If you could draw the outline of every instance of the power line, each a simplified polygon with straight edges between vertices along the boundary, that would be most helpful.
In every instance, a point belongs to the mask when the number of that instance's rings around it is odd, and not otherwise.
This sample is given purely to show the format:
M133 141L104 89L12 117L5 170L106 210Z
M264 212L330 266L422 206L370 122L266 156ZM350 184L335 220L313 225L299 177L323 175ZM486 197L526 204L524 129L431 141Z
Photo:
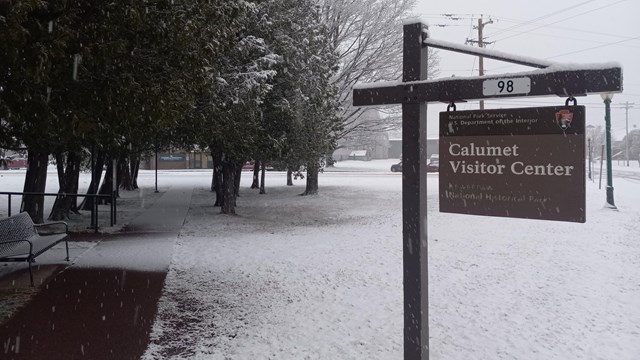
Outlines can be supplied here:
M625 42L633 40L640 39L640 35L636 37L630 38L611 43L604 44L592 47L574 51L570 52L547 57L544 59L551 59L560 57L570 55L587 51L604 47L606 47L619 44ZM506 66L497 67L492 69L491 71L495 71L501 69L512 67L514 66L512 65L504 65Z
M506 17L499 17L488 15L496 21L503 21L515 23L515 25L505 28L497 28L498 31L489 34L487 37L492 37L519 27L527 25L540 19L540 18L549 17L567 9L563 9L532 20L515 19ZM632 37L619 34L614 34L591 30L574 28L563 26L554 26L557 22L549 24L541 25L552 29L556 29L583 33L584 34L589 34L613 37L624 39L629 39ZM422 15L431 15L422 17L441 20L444 19L450 19L455 21L460 20L475 20L475 14L428 14L422 13ZM577 14L571 17L574 17L604 8L604 6L581 14ZM595 0L591 0L570 7L570 9L574 9L574 8ZM532 29L530 30L517 32L519 34L526 34L536 29ZM461 27L466 25L445 24L445 25ZM626 1L628 0L622 0L607 6L618 4L616 3ZM429 26L436 26L440 27L441 24L432 24ZM444 15L452 15L452 17L446 16ZM567 38L571 40L575 38ZM459 15L465 15L464 17Z
M602 44L610 44L610 42L596 41L597 40L588 39L584 39L565 36L560 35L556 34L546 34L539 33L535 34L531 34L534 35L546 37L550 37L556 39L566 39L571 40L588 42ZM616 37L622 38L626 40L632 40L636 38L625 36L618 36ZM520 34L524 34L529 32L517 32ZM640 47L635 46L631 46L635 48L640 48Z
M629 1L627 0L620 0L610 4L608 4L604 6L587 11L573 15L569 17L565 17L560 20L548 24L544 24L529 30L525 32L509 36L495 40L495 41L499 41L504 40L518 36L538 29L544 27L551 25L568 20L569 19L584 15L599 10L613 6L622 2Z
M596 0L589 0L578 4L567 7L539 17L533 19L520 24L518 24L506 29L498 31L492 35L492 36L512 30L516 28L530 24L546 18L551 17L564 12L568 10L572 10L577 7L582 6L595 1Z
M549 59L555 58L559 57L578 53L595 49L614 45L633 40L640 39L640 36L638 36L633 38L617 41L617 42L600 45L589 48L584 49L571 52L553 56L546 58Z
M600 32L591 30L574 28L563 26L558 26L548 25L547 27L551 29L555 29L564 30L582 33L587 34L599 35L604 36L620 38L630 38L630 36ZM497 20L503 21L520 23L525 21L524 20L520 20L505 18L500 18Z

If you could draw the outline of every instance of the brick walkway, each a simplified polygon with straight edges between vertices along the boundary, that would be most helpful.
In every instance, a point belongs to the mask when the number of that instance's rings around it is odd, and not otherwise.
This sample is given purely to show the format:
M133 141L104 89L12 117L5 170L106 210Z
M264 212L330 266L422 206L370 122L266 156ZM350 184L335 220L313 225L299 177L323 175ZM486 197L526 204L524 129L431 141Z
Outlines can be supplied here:
M0 326L0 358L8 360L64 359L69 360L75 359L114 360L139 359L147 347L149 336L171 257L174 244L188 211L192 193L192 188L171 188L147 210L125 227L125 232L102 237L99 243L78 256L72 265L60 272L59 265L42 266L37 272L42 279L48 273L55 273L54 277L38 287L37 292L28 304L19 310L6 322ZM8 282L17 288L16 282L12 280Z

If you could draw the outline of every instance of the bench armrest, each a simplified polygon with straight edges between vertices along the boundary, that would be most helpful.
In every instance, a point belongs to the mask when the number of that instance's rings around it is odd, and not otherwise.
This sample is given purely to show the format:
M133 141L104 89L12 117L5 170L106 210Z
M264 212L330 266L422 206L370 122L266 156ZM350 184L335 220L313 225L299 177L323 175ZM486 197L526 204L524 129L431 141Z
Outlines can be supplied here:
M66 222L62 221L56 221L58 222L54 222L39 224L34 224L34 227L39 234L41 234L41 230L47 233L48 234L53 234L68 233L68 225ZM65 230L63 231L53 232L45 230L48 227L54 225L52 226L59 225L64 225Z

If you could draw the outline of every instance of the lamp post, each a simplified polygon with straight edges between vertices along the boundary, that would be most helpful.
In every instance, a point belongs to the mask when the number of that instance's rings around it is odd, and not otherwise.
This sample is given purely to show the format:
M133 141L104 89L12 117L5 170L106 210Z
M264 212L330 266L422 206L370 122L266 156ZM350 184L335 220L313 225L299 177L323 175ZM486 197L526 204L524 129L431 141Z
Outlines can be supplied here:
M591 139L589 136L588 141L588 176L589 180L592 180L592 158L591 143Z
M610 107L611 101L613 97L613 93L602 93L601 96L604 102L605 106L605 121L606 129L605 127L606 143L607 169L607 177L606 200L606 206L612 209L617 209L614 202L614 195L612 181L612 167L611 144L611 130Z
M594 131L595 127L592 125L587 125L586 127L586 131L588 139L588 159L589 163L588 170L588 176L590 180L593 180L592 173L592 164L593 160L592 155L592 138L594 135Z
M154 159L155 161L155 167L154 165L155 171L155 191L153 192L157 193L159 192L158 189L158 155L157 146L156 144L155 155Z
M634 104L627 101L625 105L626 115L626 123L625 121L626 127L625 125L626 131L625 143L626 149L626 166L629 167L629 155L630 157L629 150L629 128L628 115L629 109L633 107Z

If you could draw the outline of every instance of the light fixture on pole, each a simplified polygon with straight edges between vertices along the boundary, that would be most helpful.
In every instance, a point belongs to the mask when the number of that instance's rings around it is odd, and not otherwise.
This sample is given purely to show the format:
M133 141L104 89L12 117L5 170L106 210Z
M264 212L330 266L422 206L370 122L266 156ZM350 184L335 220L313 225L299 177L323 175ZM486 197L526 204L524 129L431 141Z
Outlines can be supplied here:
M589 137L588 140L588 176L589 180L592 180L592 160L591 141L591 137Z
M588 125L587 124L586 129L588 140L588 178L593 181L592 172L592 138L594 134L594 129L596 128L592 125Z
M611 133L611 129L610 106L613 95L612 93L600 93L605 105L605 124L606 146L607 168L607 177L606 200L606 207L614 209L617 209L614 202L614 195L612 181L612 176Z
M155 160L155 167L154 165L155 171L155 191L153 192L157 193L159 192L158 189L158 157L157 144L156 144L154 160Z

